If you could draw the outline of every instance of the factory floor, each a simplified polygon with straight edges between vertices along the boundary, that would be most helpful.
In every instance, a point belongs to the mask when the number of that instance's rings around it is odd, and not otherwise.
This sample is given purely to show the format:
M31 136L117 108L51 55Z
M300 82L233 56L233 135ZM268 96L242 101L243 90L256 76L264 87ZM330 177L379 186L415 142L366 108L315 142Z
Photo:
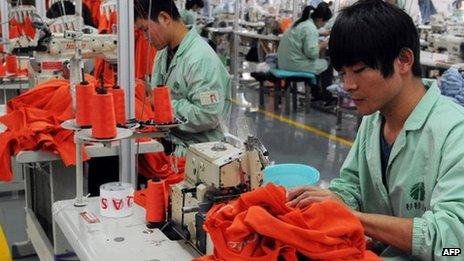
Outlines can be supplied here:
M256 135L266 147L270 154L270 159L276 163L302 163L310 165L318 169L321 174L319 185L326 187L331 179L338 176L338 172L349 151L350 146L356 134L356 118L348 115L344 116L341 126L337 129L335 115L313 109L308 113L304 113L304 108L300 106L297 112L286 115L273 111L272 97L266 96L266 109L258 110L258 93L256 85L252 87L241 86L234 98L229 132L243 139L249 134ZM9 244L26 240L24 213L24 193L0 193L0 223L3 228ZM28 257L14 260L39 260L37 256Z

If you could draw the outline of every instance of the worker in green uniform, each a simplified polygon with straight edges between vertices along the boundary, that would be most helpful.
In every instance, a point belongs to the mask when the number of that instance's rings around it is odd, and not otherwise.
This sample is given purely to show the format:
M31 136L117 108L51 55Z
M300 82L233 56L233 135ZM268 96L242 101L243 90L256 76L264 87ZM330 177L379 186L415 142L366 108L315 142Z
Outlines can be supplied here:
M201 0L187 0L185 4L185 9L181 10L180 13L181 18L185 25L190 25L195 26L197 21L198 11L204 7L204 2Z
M231 78L226 69L216 54L207 43L198 34L195 29L190 29L180 20L180 16L173 0L135 0L134 5L134 14L136 27L146 32L152 46L159 50L156 55L152 76L151 85L154 89L157 85L168 85L171 89L172 103L176 117L187 119L187 123L172 130L169 144L163 143L166 152L171 153L168 149L172 143L174 152L178 155L185 155L188 145L196 143L221 140L223 137L224 125L228 123L231 109Z
M464 109L440 93L436 85L422 83L421 78L419 36L411 18L402 10L380 0L363 0L341 11L332 30L329 45L331 59L335 69L342 73L345 90L350 93L359 113L365 115L354 143L340 171L340 176L332 181L328 189L309 187L295 189L288 193L289 206L304 207L314 202L330 199L338 200L353 209L353 213L359 218L368 236L379 243L378 253L387 260L441 260L447 258L442 256L443 248L463 248L464 241Z
M327 60L319 58L321 50L327 50L328 40L319 41L319 34L318 29L323 27L332 16L332 13L328 4L324 2L320 2L316 8L310 5L305 7L301 17L285 32L280 41L277 52L278 56L278 67L283 70L303 72L311 72L321 77L321 89L317 88L312 88L312 92L313 100L323 100L329 103L332 99L332 95L325 88L332 83L333 71L329 65Z

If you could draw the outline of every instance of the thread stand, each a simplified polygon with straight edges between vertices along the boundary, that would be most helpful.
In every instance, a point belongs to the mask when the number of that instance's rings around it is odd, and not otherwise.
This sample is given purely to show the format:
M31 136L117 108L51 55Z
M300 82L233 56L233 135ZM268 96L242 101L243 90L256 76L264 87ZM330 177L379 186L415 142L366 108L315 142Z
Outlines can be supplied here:
M131 137L133 133L132 131L127 129L117 128L117 137L110 139L96 139L92 137L91 133L91 129L85 129L75 132L74 141L76 145L76 196L74 204L75 207L82 207L88 204L84 201L83 190L83 167L82 152L81 148L84 143L89 142L96 143L94 142L102 143L106 147L111 147L113 141L118 141L121 149L121 141ZM121 169L119 175L121 181ZM122 153L120 149L119 154Z

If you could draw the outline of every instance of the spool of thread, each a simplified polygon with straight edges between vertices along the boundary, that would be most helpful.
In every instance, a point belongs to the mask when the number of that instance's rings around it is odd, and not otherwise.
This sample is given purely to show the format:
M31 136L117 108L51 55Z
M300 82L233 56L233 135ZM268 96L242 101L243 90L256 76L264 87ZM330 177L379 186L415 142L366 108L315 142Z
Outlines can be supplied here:
M12 74L16 74L18 70L18 64L16 55L15 55L10 54L6 56L6 67L7 73Z
M166 197L166 193L164 181L160 181L158 178L153 178L147 182L146 199L146 203L145 207L146 211L146 221L155 225L164 222L166 219L166 208L167 206L166 202L167 198Z
M117 133L115 116L114 111L113 95L108 93L104 88L98 88L96 93L93 95L92 104L92 137L98 139L110 139L116 137Z
M123 89L118 86L114 86L113 89L114 109L115 113L116 123L119 125L124 125L126 121L125 100L125 94L124 89Z
M86 81L84 81L76 85L76 124L81 127L90 127L92 124L92 119L91 115L92 111L92 100L95 88L94 85Z
M174 120L173 106L172 105L170 88L167 86L159 86L153 89L154 103L154 121L159 124L168 123L172 123Z
M132 208L134 200L134 190L131 184L127 183L113 182L109 182L100 186L100 213L102 216L115 218L124 217L128 216L132 214Z

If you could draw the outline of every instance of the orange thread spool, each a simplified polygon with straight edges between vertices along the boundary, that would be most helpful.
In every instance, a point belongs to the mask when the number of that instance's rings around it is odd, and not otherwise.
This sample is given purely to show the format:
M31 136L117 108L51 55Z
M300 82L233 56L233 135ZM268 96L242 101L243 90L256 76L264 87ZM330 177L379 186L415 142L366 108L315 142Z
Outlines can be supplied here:
M146 212L146 221L152 223L159 223L165 221L166 217L166 194L164 181L160 181L159 179L153 178L147 182L146 199L146 206L145 204Z
M7 73L12 74L16 74L18 70L18 64L16 55L7 55L6 60L6 67Z
M92 119L91 115L92 109L92 99L94 92L94 85L86 81L84 81L76 85L76 122L78 126L85 127L90 127L92 124Z
M92 104L92 110L93 108L92 117L92 137L98 139L110 139L116 137L117 133L115 116L114 111L113 95L108 93L104 88L98 88L96 93L93 95Z
M154 121L159 124L170 123L174 121L174 117L173 108L171 100L171 92L169 86L159 86L153 89L154 103Z
M14 39L20 37L20 35L21 35L19 26L15 25L10 25L9 30L9 37L10 39Z
M114 108L116 120L117 125L124 125L126 121L125 100L125 94L124 89L120 88L120 86L115 86L114 85L113 90Z

